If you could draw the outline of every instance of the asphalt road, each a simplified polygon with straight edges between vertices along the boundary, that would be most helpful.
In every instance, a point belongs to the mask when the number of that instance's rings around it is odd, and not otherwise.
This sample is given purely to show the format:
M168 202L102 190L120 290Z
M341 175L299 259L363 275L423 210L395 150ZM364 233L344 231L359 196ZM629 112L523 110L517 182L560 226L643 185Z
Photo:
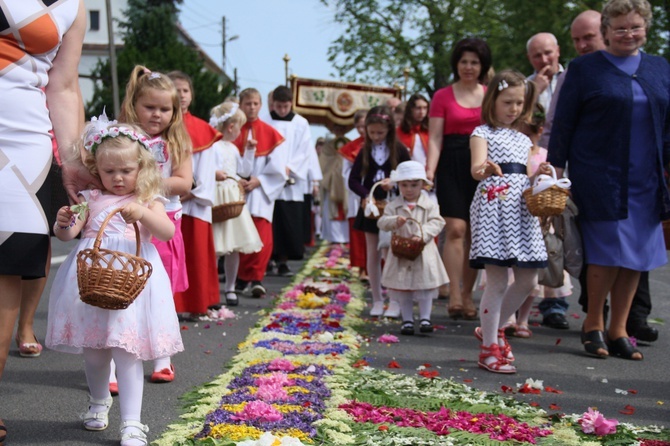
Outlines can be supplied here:
M561 412L580 413L595 405L606 417L636 424L670 425L670 388L668 380L670 341L669 325L655 325L661 332L660 340L643 348L644 361L636 362L613 358L602 360L585 356L579 341L579 328L584 317L576 302L577 288L568 313L571 326L570 330L555 330L533 325L533 338L512 340L518 373L510 376L498 375L477 368L478 342L472 334L477 322L452 321L447 317L446 301L436 301L433 319L439 330L428 336L400 337L400 343L388 346L373 342L382 333L399 334L400 323L396 321L369 322L370 344L365 355L370 364L383 369L393 359L403 367L396 372L415 374L418 366L428 363L444 377L450 377L486 391L500 391L502 385L515 388L529 377L564 392L529 395L515 394L519 398L536 402L549 411L550 404L556 404ZM79 416L86 410L87 390L81 357L46 350L36 359L21 358L13 346L0 387L0 415L9 429L7 445L118 445L120 418L117 398L110 412L110 428L101 432L84 431ZM238 317L219 324L212 322L182 323L182 333L186 350L172 359L176 369L176 380L168 384L153 384L147 381L152 368L150 363L145 364L146 383L144 390L143 422L150 427L149 439L156 439L167 425L177 420L180 412L180 396L222 373L226 364L237 353L237 344L243 340L261 315L258 311L273 304L271 296L290 283L290 278L267 277L265 283L271 295L263 299L241 298L240 306L232 308ZM652 317L670 322L670 266L652 272L650 278L654 307ZM35 329L38 339L43 340L46 330L49 284L37 312ZM53 254L56 261L73 246L54 240ZM628 404L635 408L633 415L620 414ZM290 262L291 267L297 271L302 262ZM530 321L540 322L536 314ZM50 274L50 282L58 266Z

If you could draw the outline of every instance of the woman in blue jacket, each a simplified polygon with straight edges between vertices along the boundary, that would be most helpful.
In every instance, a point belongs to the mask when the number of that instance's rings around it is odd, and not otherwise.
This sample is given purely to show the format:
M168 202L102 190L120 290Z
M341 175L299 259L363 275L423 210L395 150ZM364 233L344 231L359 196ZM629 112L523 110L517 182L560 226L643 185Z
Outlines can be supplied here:
M611 354L628 359L641 360L643 356L630 340L626 330L626 320L641 271L648 271L667 263L667 258L660 221L670 217L670 199L664 180L664 168L670 160L670 66L665 59L645 54L639 49L644 45L651 18L651 8L647 0L609 0L602 11L601 31L605 39L606 49L578 58L571 63L558 101L549 148L548 160L562 172L567 163L572 184L573 197L579 208L587 271L588 311L582 330L582 342L587 353L601 357ZM611 321L606 335L603 318L603 306L611 293Z

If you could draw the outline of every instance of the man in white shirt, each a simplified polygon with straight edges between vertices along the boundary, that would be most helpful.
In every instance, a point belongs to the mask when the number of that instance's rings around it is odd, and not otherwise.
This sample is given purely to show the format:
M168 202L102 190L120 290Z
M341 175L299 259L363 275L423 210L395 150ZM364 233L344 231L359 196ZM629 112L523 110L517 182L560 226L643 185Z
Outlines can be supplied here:
M527 41L527 57L535 71L532 75L528 76L528 80L534 81L537 87L538 94L538 98L537 102L543 106L545 111L549 108L559 74L563 71L563 67L559 64L560 50L556 37L550 33L543 32L534 35Z

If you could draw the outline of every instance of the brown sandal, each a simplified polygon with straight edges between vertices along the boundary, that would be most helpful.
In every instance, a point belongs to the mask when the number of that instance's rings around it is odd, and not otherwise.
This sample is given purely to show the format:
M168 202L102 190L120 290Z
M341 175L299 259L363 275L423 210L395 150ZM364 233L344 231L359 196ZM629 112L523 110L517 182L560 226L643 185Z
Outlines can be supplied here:
M466 301L463 307L463 312L462 312L464 320L476 320L478 317L478 311L472 300L468 300L470 301Z

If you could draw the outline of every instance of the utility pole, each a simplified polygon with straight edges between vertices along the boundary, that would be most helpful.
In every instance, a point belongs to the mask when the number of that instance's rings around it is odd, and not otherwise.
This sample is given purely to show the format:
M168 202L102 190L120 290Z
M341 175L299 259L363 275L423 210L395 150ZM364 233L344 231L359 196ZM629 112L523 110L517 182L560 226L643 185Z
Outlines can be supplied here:
M233 85L234 91L234 95L237 96L238 92L238 83L237 68L234 68L234 81Z
M224 15L222 18L222 58L223 56L222 63L222 67L225 74L226 62L226 45L227 41L226 34L226 19Z
M289 87L289 61L291 60L288 54L285 54L283 60L285 64L285 86L288 87Z
M112 84L113 107L114 113L114 119L118 118L120 111L118 77L116 59L114 36L113 29L113 21L111 7L111 0L105 0L106 6L107 23L108 33L109 54Z

